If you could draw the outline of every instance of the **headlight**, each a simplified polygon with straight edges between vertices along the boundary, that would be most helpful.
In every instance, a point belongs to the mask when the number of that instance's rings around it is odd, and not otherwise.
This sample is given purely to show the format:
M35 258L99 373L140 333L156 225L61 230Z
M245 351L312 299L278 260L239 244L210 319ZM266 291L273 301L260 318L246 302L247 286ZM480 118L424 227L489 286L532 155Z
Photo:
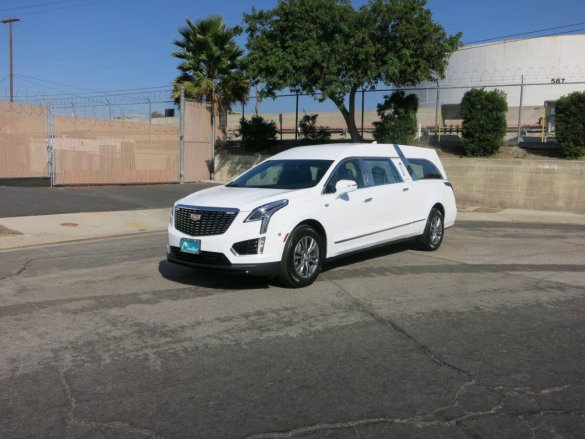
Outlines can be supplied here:
M244 222L248 222L261 221L260 235L266 233L271 216L276 212L289 204L287 199L277 201L255 208L245 220Z

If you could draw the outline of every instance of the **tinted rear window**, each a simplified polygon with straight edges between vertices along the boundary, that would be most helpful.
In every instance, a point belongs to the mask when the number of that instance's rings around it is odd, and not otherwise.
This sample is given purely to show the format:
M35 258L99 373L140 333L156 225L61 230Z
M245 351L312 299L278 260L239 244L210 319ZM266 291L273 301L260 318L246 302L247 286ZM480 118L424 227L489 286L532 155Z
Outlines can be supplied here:
M411 168L413 172L417 179L444 179L443 175L433 163L428 160L424 159L408 159Z

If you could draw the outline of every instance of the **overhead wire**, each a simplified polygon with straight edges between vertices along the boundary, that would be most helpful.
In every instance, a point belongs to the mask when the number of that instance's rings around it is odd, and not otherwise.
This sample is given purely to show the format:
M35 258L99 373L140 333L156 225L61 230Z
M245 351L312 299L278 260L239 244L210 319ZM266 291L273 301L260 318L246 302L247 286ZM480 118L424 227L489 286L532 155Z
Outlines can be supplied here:
M569 27L580 26L585 25L585 22L575 23L571 24L535 30L501 36L495 37L464 43L466 45L492 41L496 40L500 40L524 35L528 35L560 29L564 29Z
M12 13L25 16L33 15L41 13L57 11L74 8L82 7L100 3L110 2L114 0L92 0L87 2L69 5L67 6L62 6L55 8L45 8L44 10L42 6L40 10L17 12L21 8L16 8Z
M68 3L75 1L76 0L54 0L54 1L39 3L31 4L5 8L0 8L0 12L7 11L11 11L15 10L26 9L45 6L57 4Z

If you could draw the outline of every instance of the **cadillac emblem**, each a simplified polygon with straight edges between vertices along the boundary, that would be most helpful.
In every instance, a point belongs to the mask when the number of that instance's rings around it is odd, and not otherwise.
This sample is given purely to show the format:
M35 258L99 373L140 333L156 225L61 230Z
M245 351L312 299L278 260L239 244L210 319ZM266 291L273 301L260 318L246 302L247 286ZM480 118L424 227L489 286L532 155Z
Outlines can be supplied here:
M201 214L191 213L189 216L191 220L195 222L200 220L202 216Z

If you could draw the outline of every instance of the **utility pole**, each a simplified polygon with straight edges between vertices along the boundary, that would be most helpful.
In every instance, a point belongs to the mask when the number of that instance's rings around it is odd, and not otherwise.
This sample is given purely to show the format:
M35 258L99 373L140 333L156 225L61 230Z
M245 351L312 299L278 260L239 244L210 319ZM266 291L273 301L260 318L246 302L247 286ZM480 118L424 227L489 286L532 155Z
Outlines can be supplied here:
M10 102L13 102L13 40L12 23L22 21L17 18L7 19L1 20L2 23L7 24L9 29L9 53L10 75Z

